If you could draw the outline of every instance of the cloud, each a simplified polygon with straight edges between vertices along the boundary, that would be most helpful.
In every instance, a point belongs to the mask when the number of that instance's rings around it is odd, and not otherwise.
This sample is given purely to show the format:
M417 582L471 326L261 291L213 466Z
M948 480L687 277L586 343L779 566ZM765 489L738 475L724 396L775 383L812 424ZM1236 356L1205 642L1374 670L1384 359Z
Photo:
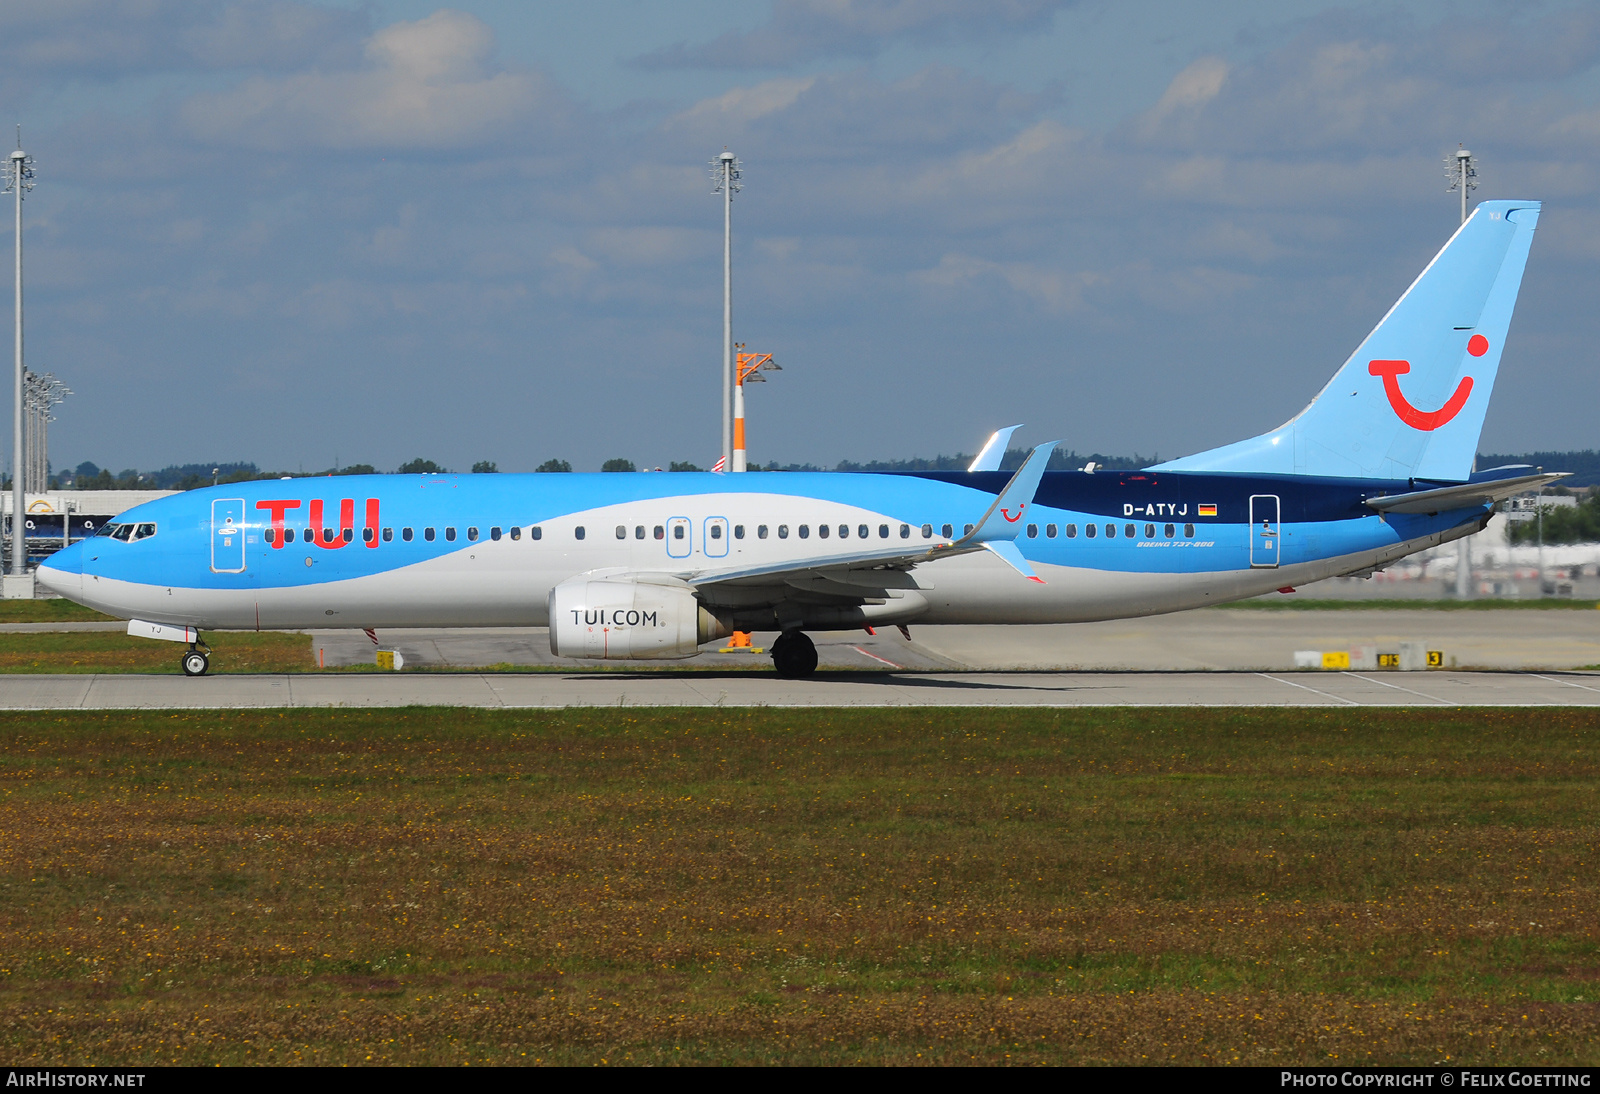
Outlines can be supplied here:
M1028 262L998 262L970 255L952 253L944 255L934 269L912 272L912 282L963 295L990 282L998 281L1052 313L1080 312L1086 308L1084 293L1087 288L1107 282L1104 275L1088 271L1072 272Z
M1219 57L1207 56L1192 62L1174 77L1158 102L1144 117L1143 124L1147 131L1155 131L1176 116L1192 116L1221 93L1230 70L1227 62Z
M497 69L490 63L494 44L491 28L472 15L445 9L418 21L396 23L377 32L364 44L365 65L348 72L309 71L278 78L255 77L222 94L193 96L183 107L182 116L192 132L204 140L278 150L310 146L339 149L426 149L470 146L529 121L552 122L566 110L562 99L539 73Z
M98 80L139 73L252 68L284 70L311 64L348 62L359 56L359 43L368 26L366 14L285 0L242 0L224 5L202 0L52 0L48 3L16 3L0 5L0 36L6 43L9 68L59 77L69 75Z
M730 32L702 45L680 43L633 58L632 65L647 69L702 68L723 69L786 67L823 57L870 56L901 40L926 43L1022 32L1044 26L1072 0L775 0L768 22L752 31Z
M779 78L731 90L700 102L668 119L663 130L672 136L719 144L754 138L763 154L783 161L875 157L891 149L916 149L925 155L972 146L1023 126L1059 99L1055 89L1027 95L950 66L933 65L900 80L885 82L862 70L799 78Z

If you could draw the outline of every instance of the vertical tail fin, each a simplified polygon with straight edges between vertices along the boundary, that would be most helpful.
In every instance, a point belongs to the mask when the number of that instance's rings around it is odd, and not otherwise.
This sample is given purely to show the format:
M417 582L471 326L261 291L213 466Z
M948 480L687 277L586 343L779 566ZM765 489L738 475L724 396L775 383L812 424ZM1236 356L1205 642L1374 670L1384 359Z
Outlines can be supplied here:
M1315 399L1299 415L1270 433L1160 465L1158 469L1310 474L1323 476L1463 480L1468 479L1540 209L1538 201L1484 201L1479 206Z

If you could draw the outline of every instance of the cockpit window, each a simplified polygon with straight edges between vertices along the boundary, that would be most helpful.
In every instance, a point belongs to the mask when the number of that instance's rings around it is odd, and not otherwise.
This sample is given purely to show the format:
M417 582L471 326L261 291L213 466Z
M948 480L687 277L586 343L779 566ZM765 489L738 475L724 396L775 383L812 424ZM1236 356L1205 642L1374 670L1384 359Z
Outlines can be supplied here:
M95 533L96 536L105 537L109 537L114 535L120 526L113 522L107 522L100 527Z
M155 523L140 523L134 526L134 531L131 538L135 541L152 537L156 535L157 527Z
M135 526L131 524L120 524L115 527L111 534L112 538L126 542L130 540Z

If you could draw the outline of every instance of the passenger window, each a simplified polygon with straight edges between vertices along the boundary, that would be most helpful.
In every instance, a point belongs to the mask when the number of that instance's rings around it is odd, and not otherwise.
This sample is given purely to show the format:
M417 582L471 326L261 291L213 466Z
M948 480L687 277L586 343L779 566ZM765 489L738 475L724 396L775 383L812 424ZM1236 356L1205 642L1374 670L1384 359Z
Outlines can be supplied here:
M520 540L521 536L521 530L520 526L512 526L509 530L509 536L514 541Z
M653 530L653 535L654 539L659 541L664 539L664 526L656 525Z
M1046 537L1052 539L1057 537L1058 533L1058 526L1052 523L1046 525Z
M1078 530L1076 523L1070 523L1065 526L1066 538L1077 538Z
M1115 538L1116 534L1116 528L1114 524L1108 524L1105 525L1105 534L1106 538Z
M778 525L777 534L780 540L789 538L789 529L787 525Z
M586 531L585 527L580 525L575 527L574 532L576 540L583 540L586 535Z
M404 542L413 542L414 534L412 527L402 527L401 537Z
M542 539L542 526L530 526L530 538L536 541Z
M712 524L710 528L710 535L713 540L721 540L723 528L721 524Z
M376 533L374 529L367 527L362 529L363 541L366 543L373 543L376 537Z
M1186 524L1184 527L1184 532L1185 538L1193 538L1195 534L1195 526L1192 524Z
M354 533L352 528L344 528L340 534L340 538L346 543L353 542L353 537Z
M479 533L477 527L468 527L467 532L467 538L469 542L477 540Z
M394 531L392 527L383 527L381 537L383 542L392 542L394 535Z
M768 538L768 526L764 524L758 526L757 531L757 539L764 539Z
M1087 524L1085 527L1085 534L1087 538L1095 538L1097 534L1097 526L1093 524Z
M304 529L302 537L304 542L311 543L315 543L315 535L314 530L308 527Z
M429 542L434 542L436 535L434 527L426 527L424 530L424 539Z
M1137 533L1136 525L1132 524L1127 524L1124 528L1124 535L1128 538L1135 538Z
M615 537L619 540L624 540L627 536L627 530L625 525L618 525L615 529Z
M445 537L446 541L453 542L456 538L456 529L452 526L447 526L445 529Z
M830 529L828 525L824 524L818 526L818 534L819 538L828 538L830 534ZM801 535L805 539L806 531L805 526L802 526Z
M263 542L268 545L272 545L275 541L275 531L269 527L263 530Z
M941 536L945 539L953 539L953 527L949 524L944 524L941 528Z
M745 529L743 525L734 525L734 538L741 540L745 537Z
M1035 524L1029 524L1026 529L1026 534L1028 538L1038 538L1038 526Z
M1155 535L1155 525L1152 523L1147 523L1145 526L1144 534L1146 538L1153 538Z
M922 538L927 539L932 537L932 528L931 524L923 524L921 527Z
M970 535L975 527L969 523L964 525L963 530L963 535Z
M810 532L809 526L805 524L798 525L798 538L805 539L809 538Z
M869 537L870 531L868 526L863 524L859 526L857 530L858 538L865 539ZM883 535L887 537L887 527L883 526Z
M899 532L900 538L905 539L910 537L910 528L909 524L901 523Z
M291 543L295 541L295 529L291 527L287 527L283 529L283 539L285 543Z
M1165 538L1170 539L1175 538L1175 526L1169 523L1164 526L1164 532Z
M490 528L490 537L491 541L499 541L502 537L502 531L500 527L495 526Z
M685 538L685 528L682 524L674 526L673 531L673 536L675 540L681 540Z
M642 526L635 526L634 533L634 539L643 541L646 537L645 527L641 525Z

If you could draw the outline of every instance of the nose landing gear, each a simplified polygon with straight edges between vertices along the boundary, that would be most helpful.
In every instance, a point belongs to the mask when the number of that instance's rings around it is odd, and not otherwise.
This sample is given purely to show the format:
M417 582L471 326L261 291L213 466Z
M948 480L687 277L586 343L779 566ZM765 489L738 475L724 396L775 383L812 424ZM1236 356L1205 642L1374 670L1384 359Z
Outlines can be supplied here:
M210 648L198 640L195 645L191 645L182 658L182 667L185 675L193 677L205 675L209 668L209 658Z
M804 678L815 672L818 662L817 651L811 639L803 632L796 630L783 632L772 645L772 656L777 676L784 678Z

